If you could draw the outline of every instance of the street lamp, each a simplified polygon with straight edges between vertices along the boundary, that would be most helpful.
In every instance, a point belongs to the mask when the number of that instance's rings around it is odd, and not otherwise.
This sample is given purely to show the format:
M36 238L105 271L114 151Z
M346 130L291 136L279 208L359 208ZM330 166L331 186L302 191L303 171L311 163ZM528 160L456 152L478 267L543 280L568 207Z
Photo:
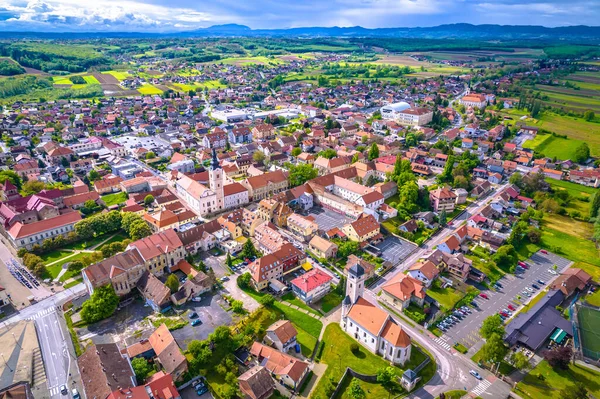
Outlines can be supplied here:
M9 368L10 371L13 372L13 370L8 364L6 361L6 360L3 355L3 353L0 353L0 355L4 361L7 368Z

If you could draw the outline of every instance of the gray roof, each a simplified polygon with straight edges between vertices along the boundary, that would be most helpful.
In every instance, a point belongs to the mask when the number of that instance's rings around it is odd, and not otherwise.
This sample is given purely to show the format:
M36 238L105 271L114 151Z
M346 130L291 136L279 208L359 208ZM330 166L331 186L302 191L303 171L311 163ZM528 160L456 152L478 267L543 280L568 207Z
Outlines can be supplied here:
M408 369L403 373L402 378L410 382L414 381L417 377L417 375L412 369Z
M564 295L561 291L553 290L546 295L526 313L521 313L507 326L506 331L507 335L505 341L511 346L519 343L525 345L533 350L540 348L556 328L560 328L570 334L571 330L571 323L562 317L561 313L554 308L564 301Z
M364 275L365 271L363 267L358 263L357 263L350 267L349 272L356 276L356 277L360 277Z

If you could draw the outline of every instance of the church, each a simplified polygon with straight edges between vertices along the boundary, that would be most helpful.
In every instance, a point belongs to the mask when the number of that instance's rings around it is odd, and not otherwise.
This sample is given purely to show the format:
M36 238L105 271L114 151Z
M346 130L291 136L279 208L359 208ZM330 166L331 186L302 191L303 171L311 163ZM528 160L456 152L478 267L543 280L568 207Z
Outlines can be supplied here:
M342 314L340 324L343 330L372 352L380 355L385 359L397 365L404 365L411 357L411 338L386 312L362 297L366 278L365 271L358 263L349 269L345 298L342 305Z

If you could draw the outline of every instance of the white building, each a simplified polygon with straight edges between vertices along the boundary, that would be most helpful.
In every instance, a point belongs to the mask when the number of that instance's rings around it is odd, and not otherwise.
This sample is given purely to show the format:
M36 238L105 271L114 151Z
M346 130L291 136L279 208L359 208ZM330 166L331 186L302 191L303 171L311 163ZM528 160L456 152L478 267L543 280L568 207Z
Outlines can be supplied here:
M346 295L342 305L342 315L340 323L343 330L372 352L380 355L385 359L395 364L404 365L411 357L411 339L405 331L383 310L362 297L366 276L362 267L358 264L349 268Z
M191 173L195 171L195 168L194 161L190 159L185 159L168 165L167 168L168 169L172 171L174 170L183 173Z
M228 123L239 122L247 119L249 115L245 111L234 109L225 109L227 110L214 111L211 113L211 117L218 120Z
M383 119L397 120L398 114L405 110L409 109L410 105L405 102L399 102L397 103L389 104L380 108L381 115Z
M92 138L82 139L75 143L69 145L68 147L73 151L78 154L86 152L100 149L102 146L102 140L96 137L90 137Z
M396 113L395 121L402 125L407 126L424 126L431 122L433 115L433 111L426 108L412 108Z

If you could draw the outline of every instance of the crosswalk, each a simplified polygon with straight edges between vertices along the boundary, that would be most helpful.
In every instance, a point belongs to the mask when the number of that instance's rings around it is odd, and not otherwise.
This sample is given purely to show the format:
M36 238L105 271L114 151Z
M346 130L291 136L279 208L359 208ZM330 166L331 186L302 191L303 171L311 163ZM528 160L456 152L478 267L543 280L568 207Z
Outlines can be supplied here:
M54 386L56 387L49 388L50 397L51 396L55 396L60 394L60 387L58 386Z
M37 319L56 312L56 308L55 307L52 307L45 309L31 316L26 318L26 320L35 320Z
M445 349L449 351L451 350L451 345L447 343L447 341L449 338L448 336L444 335L442 335L442 336L435 339L434 340L434 341Z
M491 382L487 380L483 380L471 391L475 396L479 396L485 392L492 384Z

